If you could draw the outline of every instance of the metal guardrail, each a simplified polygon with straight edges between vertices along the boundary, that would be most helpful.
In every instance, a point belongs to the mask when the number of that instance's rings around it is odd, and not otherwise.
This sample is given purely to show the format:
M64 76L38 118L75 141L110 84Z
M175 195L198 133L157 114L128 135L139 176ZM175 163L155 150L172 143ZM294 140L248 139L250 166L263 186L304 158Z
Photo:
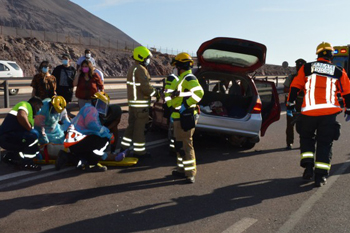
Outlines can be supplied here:
M26 88L30 87L31 79L32 81L33 77L25 77L21 78L0 78L0 82L3 81L0 85L0 90L4 90L4 108L9 108L10 106L10 101L9 89L17 89ZM104 79L104 83L108 85L118 84L122 84L126 83L126 76L113 77L111 76L109 77L105 77ZM151 80L151 83L159 84L165 76L153 76Z

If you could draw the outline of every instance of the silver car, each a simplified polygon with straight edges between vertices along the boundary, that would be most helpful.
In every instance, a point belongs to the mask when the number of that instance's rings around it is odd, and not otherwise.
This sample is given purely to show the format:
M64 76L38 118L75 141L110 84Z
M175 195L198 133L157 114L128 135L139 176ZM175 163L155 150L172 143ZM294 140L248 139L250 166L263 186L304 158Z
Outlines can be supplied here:
M254 80L250 74L260 67L265 64L266 52L266 46L262 44L246 40L231 38L224 38L215 38L202 44L197 51L198 67L194 72L204 90L204 95L199 104L201 112L196 128L196 132L211 132L220 134L226 136L231 144L248 149L252 148L260 140L260 136L264 136L266 130L271 123L279 120L280 116L280 107L278 95L274 82L260 81ZM159 114L154 114L155 124L160 123L164 125L165 119L161 120L160 109L155 106L155 112Z
M14 61L0 60L0 77L3 78L13 78L11 77L18 78L23 78L23 71L18 64ZM15 95L17 94L19 90L17 89L9 89L9 94L11 95Z

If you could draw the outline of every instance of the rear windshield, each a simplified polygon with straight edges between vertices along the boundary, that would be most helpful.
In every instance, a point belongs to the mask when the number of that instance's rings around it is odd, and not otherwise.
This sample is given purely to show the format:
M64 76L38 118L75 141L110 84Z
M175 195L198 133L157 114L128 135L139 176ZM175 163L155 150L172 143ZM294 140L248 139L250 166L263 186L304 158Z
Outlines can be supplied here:
M12 62L8 62L8 64L12 67L17 70L20 70L20 68L17 64Z
M208 61L209 62L213 62L223 64L227 64L235 66L244 67L249 67L257 63L258 62L258 58L257 57L252 55L239 53L235 52L225 51L214 49L208 49L204 51L203 56L204 60Z

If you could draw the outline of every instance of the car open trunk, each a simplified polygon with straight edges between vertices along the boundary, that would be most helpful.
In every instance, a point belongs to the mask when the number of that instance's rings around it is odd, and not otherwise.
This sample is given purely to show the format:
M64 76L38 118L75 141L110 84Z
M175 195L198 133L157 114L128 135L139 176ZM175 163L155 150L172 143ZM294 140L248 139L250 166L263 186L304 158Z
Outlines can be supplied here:
M209 71L196 74L198 79L204 90L204 94L203 98L199 103L202 113L210 115L220 116L240 119L245 117L252 109L256 102L257 94L253 90L253 85L250 79L244 76L234 75L231 73Z

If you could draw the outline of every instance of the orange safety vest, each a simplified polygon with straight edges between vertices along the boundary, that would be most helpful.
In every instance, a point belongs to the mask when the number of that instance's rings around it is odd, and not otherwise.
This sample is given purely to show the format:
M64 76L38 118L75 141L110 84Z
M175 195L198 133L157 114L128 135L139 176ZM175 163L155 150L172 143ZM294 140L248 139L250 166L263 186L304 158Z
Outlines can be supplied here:
M337 113L341 111L337 96L338 92L343 96L350 93L350 82L345 70L331 63L327 60L319 57L316 62L308 63L301 67L297 75L291 84L291 87L297 88L305 93L301 111L303 115L314 116L329 115Z

